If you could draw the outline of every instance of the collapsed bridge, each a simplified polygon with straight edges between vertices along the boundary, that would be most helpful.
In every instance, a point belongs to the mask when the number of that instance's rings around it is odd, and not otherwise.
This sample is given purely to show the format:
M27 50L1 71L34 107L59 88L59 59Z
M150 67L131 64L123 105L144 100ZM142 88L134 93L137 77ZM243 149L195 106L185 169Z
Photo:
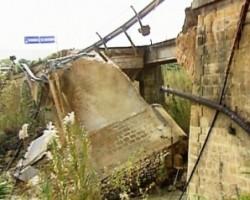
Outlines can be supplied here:
M184 171L186 167L185 164L187 149L186 142L184 142L186 135L170 116L166 112L161 105L150 105L140 96L139 92L126 74L121 71L120 66L124 71L133 70L137 70L137 66L124 69L124 65L117 60L117 56L121 50L110 49L106 50L97 49L96 47L106 42L121 31L127 35L126 30L138 20L144 16L160 3L164 1L154 1L135 16L138 18L133 18L120 28L90 47L86 49L65 57L49 60L47 62L31 68L23 64L21 68L26 76L17 75L16 78L20 84L26 82L30 90L30 95L39 106L38 111L44 107L50 111L47 114L49 119L57 122L58 127L62 127L62 119L70 112L74 111L77 121L86 128L91 145L91 158L94 167L105 186L103 190L104 196L109 198L109 191L113 189L111 187L107 193L105 189L110 187L105 181L111 176L114 169L126 163L131 156L140 155L132 162L142 167L135 172L140 174L148 168L151 173L147 174L151 182L155 181L158 177L156 172L163 167L168 172L164 179L169 179L168 182L173 182L173 174L180 170ZM147 47L133 47L124 51L133 52L132 60L135 59L143 60L145 55L147 55L146 66L152 66L160 63L171 62L175 61L174 51L175 45L175 39ZM20 168L19 177L23 177L21 173L26 173L25 168ZM59 132L59 137L63 140L63 132ZM134 71L127 73L133 75L129 78L135 77ZM95 50L100 56L94 54L91 50ZM149 159L151 164L145 161ZM166 49L165 44L169 44ZM139 54L142 50L144 54ZM123 57L121 60L126 61ZM33 165L32 161L29 165Z
M77 51L60 58L53 59L31 69L22 66L27 78L20 77L22 81L27 80L32 96L36 102L39 98L37 94L38 88L42 85L47 101L39 101L51 109L50 116L59 126L62 119L68 112L75 111L78 122L84 124L89 133L89 138L93 144L92 155L93 162L103 184L103 196L115 198L118 191L109 185L111 172L127 160L129 156L140 152L134 161L135 170L145 185L149 183L140 174L145 174L151 182L157 180L157 170L164 166L167 172L165 180L174 182L172 178L172 172L178 176L179 170L185 171L185 160L187 152L187 145L180 139L186 136L161 106L151 103L162 103L162 94L159 89L162 84L157 65L165 63L175 62L175 40L166 41L161 43L137 48L125 30L158 3L154 2L136 16L107 36L100 37L100 41L83 50ZM243 172L248 165L249 149L249 121L249 88L248 71L249 57L246 50L249 46L248 34L249 30L249 0L244 1L214 0L194 1L191 8L187 10L187 17L183 31L177 39L178 51L178 60L190 71L193 78L193 92L196 96L191 95L169 88L162 88L166 92L193 100L198 103L192 105L189 144L188 180L184 187L183 195L188 187L190 199L193 195L204 196L210 199L231 198L230 194L239 196L241 192L249 192L249 180ZM131 47L115 48L108 48L106 42L123 32L131 43ZM147 35L148 27L140 24L142 33ZM214 190L219 188L220 192L215 195ZM94 50L100 57L93 55ZM147 85L147 77L151 82ZM201 101L206 106L200 105ZM104 48L99 47L104 44Z

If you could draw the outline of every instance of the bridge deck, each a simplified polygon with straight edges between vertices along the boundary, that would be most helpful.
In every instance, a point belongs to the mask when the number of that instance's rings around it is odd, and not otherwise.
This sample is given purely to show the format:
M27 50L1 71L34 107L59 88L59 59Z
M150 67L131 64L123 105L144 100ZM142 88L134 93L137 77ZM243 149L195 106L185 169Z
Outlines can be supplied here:
M109 57L123 69L138 69L153 65L169 63L176 62L176 46L175 39L170 39L172 40L168 40L150 45L142 46L137 46L136 48L137 54L135 54L135 50L131 46L129 47L112 47L108 48L108 52L105 52L107 55ZM104 51L103 47L100 51Z

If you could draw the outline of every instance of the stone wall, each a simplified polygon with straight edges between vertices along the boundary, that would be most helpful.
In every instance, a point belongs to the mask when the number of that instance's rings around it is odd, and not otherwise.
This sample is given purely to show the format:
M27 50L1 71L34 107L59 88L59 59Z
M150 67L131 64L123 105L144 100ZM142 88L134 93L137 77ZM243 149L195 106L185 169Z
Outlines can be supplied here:
M200 162L197 170L188 189L188 195L189 199L206 199L210 200L225 199L239 199L239 195L250 194L250 175L245 174L246 171L250 172L250 135L243 130L225 115L219 113L219 116ZM227 1L219 1L201 8L196 29L196 36L192 37L196 41L195 49L194 80L193 93L215 101L219 100L221 90L227 65L227 61L230 54L243 0L229 0ZM250 50L250 12L248 12L247 20L244 26L243 32L239 47L236 51L231 69L224 103L239 115L250 122L250 58L249 54ZM211 124L215 111L199 105L193 105L191 113L191 123L189 141L189 155L188 174L190 174ZM202 4L208 1L198 1ZM193 5L198 2L194 0Z

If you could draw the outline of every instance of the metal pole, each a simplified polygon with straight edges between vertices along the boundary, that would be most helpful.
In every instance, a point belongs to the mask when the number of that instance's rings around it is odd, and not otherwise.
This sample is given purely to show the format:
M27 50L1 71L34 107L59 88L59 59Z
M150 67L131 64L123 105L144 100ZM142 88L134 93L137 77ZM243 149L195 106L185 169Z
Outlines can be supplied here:
M137 54L137 52L136 47L131 38L127 32L125 28L123 28L123 31L130 43L135 53L136 56Z
M105 50L106 52L108 48L107 47L106 42L98 32L96 32L96 33L100 40L102 40Z
M130 6L131 8L134 12L136 16L141 28L143 27L143 25L139 16L137 12L133 6L132 5Z
M128 29L134 25L138 20L137 16L134 16L126 22L112 32L107 35L103 38L106 43L114 38L120 34L123 33L123 29L127 30ZM142 19L153 10L163 2L165 1L163 0L154 0L143 9L138 13L139 18ZM98 41L86 48L79 51L79 53L86 52L90 52L90 51L94 50L95 47L98 47L102 45L104 41L100 40Z
M218 111L223 113L228 116L236 123L242 128L249 134L250 134L250 125L242 118L233 111L223 105L221 105L213 101L200 97L185 93L171 88L163 87L162 85L161 90L162 91L168 94L172 94L189 100L206 106L214 109Z
M146 36L150 34L150 26L148 25L143 26L145 25L143 25L140 17L134 7L132 5L130 6L131 8L134 12L140 25L140 28L138 29L139 33L140 33L144 36Z

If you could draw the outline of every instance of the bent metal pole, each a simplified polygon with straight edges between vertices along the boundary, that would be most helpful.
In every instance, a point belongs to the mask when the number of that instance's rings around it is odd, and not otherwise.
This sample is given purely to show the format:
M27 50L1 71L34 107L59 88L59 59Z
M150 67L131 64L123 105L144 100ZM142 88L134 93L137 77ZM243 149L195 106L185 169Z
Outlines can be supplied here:
M179 91L175 89L162 86L161 89L161 91L166 93L168 94L172 94L182 98L188 99L189 100L206 106L219 111L223 113L229 117L243 129L249 134L250 134L250 125L242 118L233 111L226 107L208 99L203 98L198 96L196 96Z
M116 29L98 41L86 48L79 51L79 53L83 53L83 52L87 53L104 44L104 42L106 43L114 38L120 34L127 30L135 24L138 20L143 18L153 10L165 0L154 0L150 3L138 13L138 15L133 16L133 17Z
M117 28L113 31L108 34L104 37L100 38L100 40L85 48L77 52L78 57L75 59L77 59L88 53L95 50L102 45L106 45L107 42L113 39L122 33L126 32L126 31L136 23L137 23L138 19L142 19L143 18L156 8L159 5L166 0L154 0L145 7L137 14ZM55 63L55 59L48 61L49 65L52 66L57 65L57 66L65 64L60 62L63 60L65 60L64 56L63 58L56 59L56 65Z

